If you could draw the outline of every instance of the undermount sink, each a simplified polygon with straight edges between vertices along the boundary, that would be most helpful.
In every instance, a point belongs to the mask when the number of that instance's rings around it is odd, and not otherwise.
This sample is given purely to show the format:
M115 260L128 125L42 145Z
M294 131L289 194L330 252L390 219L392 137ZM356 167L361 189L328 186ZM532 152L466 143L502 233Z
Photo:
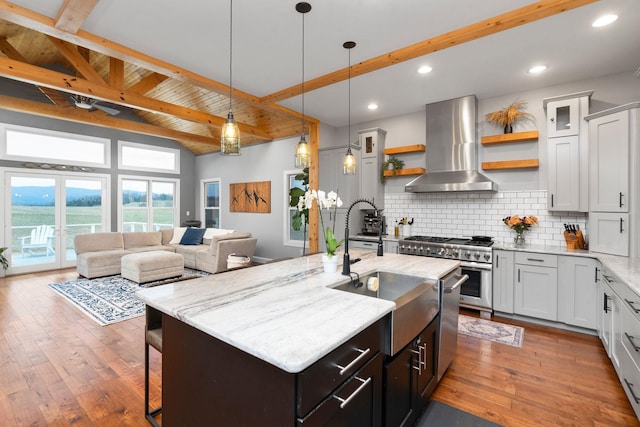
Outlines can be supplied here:
M425 328L437 315L439 311L439 281L422 277L392 272L379 271L361 277L355 286L351 281L336 286L334 289L360 295L392 301L396 304L396 308L388 317L384 329L384 342L383 349L385 353L391 356L403 348ZM369 287L375 289L375 279L377 279L377 290L370 290ZM368 286L369 282L374 286Z

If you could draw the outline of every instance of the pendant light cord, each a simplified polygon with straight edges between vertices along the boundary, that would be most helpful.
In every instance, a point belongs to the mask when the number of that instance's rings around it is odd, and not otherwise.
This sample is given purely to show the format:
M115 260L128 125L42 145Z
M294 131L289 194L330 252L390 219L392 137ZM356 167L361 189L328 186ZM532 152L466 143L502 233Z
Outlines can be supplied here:
M230 34L229 41L230 51L229 58L230 56L229 67L229 104L230 104L229 108L229 112L233 111L232 110L232 49L233 27L233 0L230 0Z
M305 60L305 18L304 20L305 13L302 13L302 82L301 86L302 92L302 117L301 138L304 138L304 105L305 107L304 101L304 97L305 69L304 65L305 63L304 58Z
M351 48L349 48L348 51L348 105L348 149L350 150L351 127L350 108L350 102L351 82L350 78L351 72L351 67L350 56Z

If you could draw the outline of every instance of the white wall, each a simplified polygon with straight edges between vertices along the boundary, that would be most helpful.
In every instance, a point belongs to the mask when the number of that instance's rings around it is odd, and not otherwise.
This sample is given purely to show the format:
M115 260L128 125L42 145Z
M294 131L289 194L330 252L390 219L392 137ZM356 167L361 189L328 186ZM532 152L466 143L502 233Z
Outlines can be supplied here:
M509 94L478 100L478 136L498 134L503 131L485 122L485 114L506 106L517 100L527 101L527 111L536 116L536 124L528 123L524 126L516 125L514 131L537 129L540 135L538 143L509 144L491 148L479 146L478 163L502 157L506 159L538 157L541 162L540 168L532 171L484 172L499 184L500 192L491 194L483 193L412 194L404 192L404 186L412 177L389 177L385 186L385 215L389 226L393 227L396 219L407 216L415 218L414 234L448 235L459 237L482 234L491 236L505 243L511 242L512 232L501 222L504 215L537 215L542 223L527 233L528 241L538 244L562 245L563 223L578 223L583 230L588 227L586 215L573 213L549 213L546 207L546 119L542 104L544 98L589 90L594 90L591 102L591 113L618 105L640 100L640 82L630 72L591 80L575 82L523 93ZM293 169L293 151L298 139L292 138L243 148L241 157L222 157L218 153L196 157L196 183L205 178L222 177L222 228L250 230L258 239L257 256L267 258L299 256L301 250L283 246L284 206L289 196L284 194L283 171ZM379 127L386 130L386 147L425 143L426 132L425 111L421 110L415 113L351 125L351 143L357 142L358 130ZM228 195L229 183L267 180L272 182L272 212L268 214L230 213ZM347 127L333 128L327 125L320 125L320 148L347 146ZM402 155L406 167L425 167L425 153Z
M221 178L221 228L250 231L257 240L256 257L272 259L300 256L301 248L285 247L283 243L284 217L285 207L288 203L288 195L284 190L284 170L294 170L294 149L299 139L289 138L268 143L242 147L240 156L223 156L218 153L196 156L196 182L200 183L203 179ZM230 213L229 184L236 183L253 182L256 181L271 181L271 213ZM198 219L202 220L200 193L199 189L195 189L197 193Z
M514 131L538 129L540 138L536 144L532 142L486 147L479 145L478 162L510 159L539 158L540 166L537 170L525 171L481 171L499 184L499 193L404 193L404 187L413 177L401 177L389 178L385 186L385 215L387 220L388 230L392 230L396 220L402 217L413 217L415 222L411 234L463 237L474 235L489 235L504 243L510 243L513 234L501 219L512 214L538 216L541 222L527 233L528 240L534 244L563 245L563 223L578 223L583 231L589 227L586 214L547 212L546 118L542 101L546 98L590 90L594 91L591 100L590 113L640 100L640 81L630 72L596 79L569 83L528 92L509 94L478 100L478 137L499 134L503 131L484 121L485 114L507 106L516 100L528 102L527 111L535 116L536 122L515 126ZM378 127L387 130L386 147L425 143L425 110L413 114L395 117L378 121L361 123L351 126L354 133L363 128ZM399 156L405 163L405 167L424 167L425 154L415 154Z

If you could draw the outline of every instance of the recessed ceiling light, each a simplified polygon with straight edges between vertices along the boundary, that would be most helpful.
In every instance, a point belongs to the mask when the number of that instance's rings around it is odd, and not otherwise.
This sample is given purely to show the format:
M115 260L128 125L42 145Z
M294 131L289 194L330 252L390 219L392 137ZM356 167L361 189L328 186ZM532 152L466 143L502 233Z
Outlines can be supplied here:
M544 65L538 65L529 69L528 72L530 74L538 74L546 70L548 66Z
M366 107L370 110L374 110L378 109L378 104L374 103L371 103Z
M431 72L432 70L432 68L428 66L424 65L426 66L422 66L418 69L418 73L422 74L426 74Z
M612 23L618 19L618 16L613 14L608 14L610 15L604 15L595 20L592 24L592 27L602 27L608 25Z

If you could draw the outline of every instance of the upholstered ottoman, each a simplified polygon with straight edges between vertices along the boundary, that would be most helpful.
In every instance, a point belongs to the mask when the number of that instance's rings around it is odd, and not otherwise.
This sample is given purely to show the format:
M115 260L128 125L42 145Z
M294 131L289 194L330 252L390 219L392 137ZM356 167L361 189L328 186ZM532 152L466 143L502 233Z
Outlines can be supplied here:
M184 259L182 255L171 252L163 251L149 251L144 252L129 254L122 257L121 262L121 273L122 277L138 283L142 283L169 278L181 276L184 270Z

